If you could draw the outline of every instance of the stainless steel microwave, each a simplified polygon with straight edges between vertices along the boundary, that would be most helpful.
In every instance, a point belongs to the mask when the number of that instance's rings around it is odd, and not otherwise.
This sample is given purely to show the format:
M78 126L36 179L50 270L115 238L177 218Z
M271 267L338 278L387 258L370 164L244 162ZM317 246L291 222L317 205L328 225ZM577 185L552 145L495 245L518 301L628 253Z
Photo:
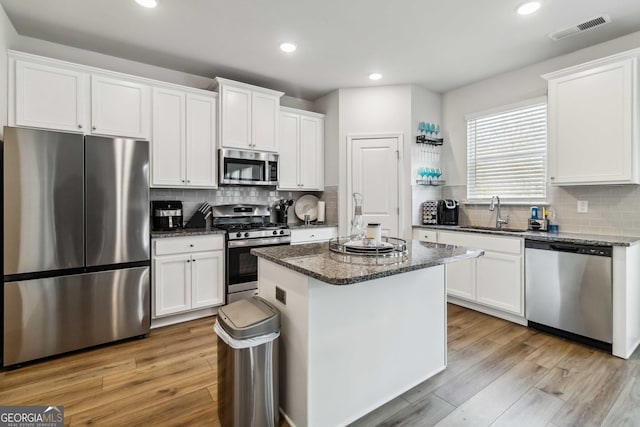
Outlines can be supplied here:
M278 154L272 153L227 149L219 149L219 167L220 175L219 184L224 185L253 185L276 186L278 182Z

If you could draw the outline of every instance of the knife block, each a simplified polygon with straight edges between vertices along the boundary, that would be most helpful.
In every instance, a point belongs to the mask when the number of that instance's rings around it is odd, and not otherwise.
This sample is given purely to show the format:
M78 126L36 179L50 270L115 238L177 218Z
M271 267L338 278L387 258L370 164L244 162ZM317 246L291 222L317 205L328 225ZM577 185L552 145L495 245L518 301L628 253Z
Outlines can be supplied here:
M185 226L185 228L205 228L206 226L206 218L202 212L198 211L196 211L192 217L189 220Z

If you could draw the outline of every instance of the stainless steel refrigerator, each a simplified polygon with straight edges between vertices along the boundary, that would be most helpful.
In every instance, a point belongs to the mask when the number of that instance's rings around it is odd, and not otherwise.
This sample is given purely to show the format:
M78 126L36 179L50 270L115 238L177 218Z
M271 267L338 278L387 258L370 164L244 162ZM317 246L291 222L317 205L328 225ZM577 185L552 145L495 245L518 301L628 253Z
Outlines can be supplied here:
M5 127L2 148L3 178L3 221L4 225L2 315L3 344L2 366L15 365L27 361L122 339L146 334L150 328L149 171L149 142L128 139L100 137L50 131Z

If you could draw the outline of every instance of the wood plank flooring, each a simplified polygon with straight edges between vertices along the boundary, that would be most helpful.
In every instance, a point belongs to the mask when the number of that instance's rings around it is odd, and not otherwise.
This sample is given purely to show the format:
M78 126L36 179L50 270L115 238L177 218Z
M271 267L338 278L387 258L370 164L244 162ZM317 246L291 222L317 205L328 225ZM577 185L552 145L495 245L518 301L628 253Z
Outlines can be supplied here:
M626 362L600 351L453 305L448 305L449 364L446 370L357 421L353 426L579 426L640 426L640 351ZM65 405L65 425L130 426L218 426L217 411L216 343L212 327L215 318L208 318L151 331L149 337L75 353L27 365L17 370L0 372L0 405Z
M578 426L640 426L640 350L629 360L625 361L598 350L565 340L450 304L448 308L448 365L447 369L352 424L352 427L369 426L539 426L545 427Z

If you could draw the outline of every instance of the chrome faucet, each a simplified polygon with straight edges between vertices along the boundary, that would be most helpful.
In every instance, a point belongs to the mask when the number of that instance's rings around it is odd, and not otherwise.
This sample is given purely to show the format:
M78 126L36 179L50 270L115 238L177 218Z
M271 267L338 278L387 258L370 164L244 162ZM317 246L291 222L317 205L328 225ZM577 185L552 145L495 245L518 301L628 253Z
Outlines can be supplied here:
M501 211L500 198L496 195L492 197L489 209L490 211L494 211L496 206L497 206L496 226L496 228L500 228L504 225L508 224L509 219L508 215L506 219L501 219Z

